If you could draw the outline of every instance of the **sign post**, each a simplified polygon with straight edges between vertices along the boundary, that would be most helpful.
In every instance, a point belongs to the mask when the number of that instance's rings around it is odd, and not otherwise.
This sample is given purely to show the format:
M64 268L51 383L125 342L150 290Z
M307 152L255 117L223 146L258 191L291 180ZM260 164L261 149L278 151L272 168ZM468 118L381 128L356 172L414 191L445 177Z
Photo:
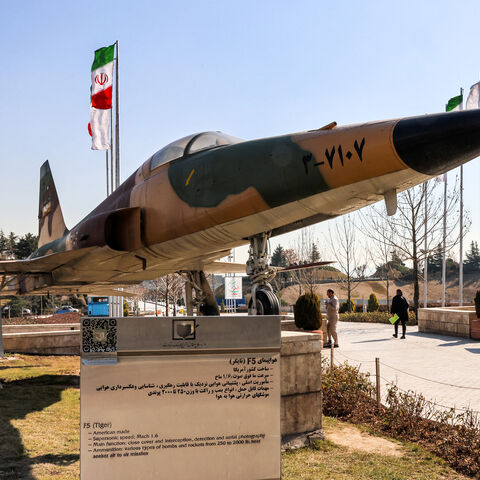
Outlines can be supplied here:
M202 479L280 479L280 320L278 316L244 317L199 317L107 318L82 319L81 408L81 478L149 479L166 478L172 480L189 478Z

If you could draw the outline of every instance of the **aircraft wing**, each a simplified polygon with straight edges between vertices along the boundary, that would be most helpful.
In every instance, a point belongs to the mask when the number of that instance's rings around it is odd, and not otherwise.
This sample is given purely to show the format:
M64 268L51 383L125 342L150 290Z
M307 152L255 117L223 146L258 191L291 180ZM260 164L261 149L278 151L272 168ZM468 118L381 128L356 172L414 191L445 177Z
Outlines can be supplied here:
M49 273L61 266L84 255L87 249L75 250L49 254L49 255L31 259L17 260L8 260L0 261L0 274L12 275Z

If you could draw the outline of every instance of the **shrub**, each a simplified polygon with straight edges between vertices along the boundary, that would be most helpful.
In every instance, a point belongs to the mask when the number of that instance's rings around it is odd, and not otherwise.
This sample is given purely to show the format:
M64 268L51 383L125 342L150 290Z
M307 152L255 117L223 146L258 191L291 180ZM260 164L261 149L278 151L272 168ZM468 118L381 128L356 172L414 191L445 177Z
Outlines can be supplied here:
M389 318L393 315L387 312L375 311L377 312L342 313L340 316L340 321L349 322L378 323L390 324ZM409 319L407 325L418 325L418 323L414 312L409 312Z
M339 417L349 417L359 409L359 403L368 402L369 398L373 396L374 388L368 376L359 372L359 367L355 367L346 363L330 369L325 369L322 374L323 410L324 415Z
M320 298L315 293L306 293L298 298L294 306L294 317L296 326L305 330L319 330L322 324L322 320L320 306Z
M128 317L129 315L129 309L128 304L124 299L123 304L123 315L124 317Z
M348 311L348 305L347 301L346 301L341 304L339 309L339 313L344 313ZM355 305L352 300L350 300L351 310L351 312L355 312Z
M379 303L375 294L376 293L371 293L368 300L367 309L368 312L375 312L379 310Z
M478 318L480 318L480 290L477 290L474 301L475 305L475 309L477 317Z

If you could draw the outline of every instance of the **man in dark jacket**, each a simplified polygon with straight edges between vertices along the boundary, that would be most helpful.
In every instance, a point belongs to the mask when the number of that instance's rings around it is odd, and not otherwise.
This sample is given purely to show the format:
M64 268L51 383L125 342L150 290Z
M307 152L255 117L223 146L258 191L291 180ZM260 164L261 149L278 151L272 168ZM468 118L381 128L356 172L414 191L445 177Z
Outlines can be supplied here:
M406 327L406 323L408 320L408 312L409 304L403 295L401 290L397 288L397 294L393 297L391 307L391 314L397 314L399 318L394 324L395 332L393 335L396 339L398 336L398 325L400 321L402 325L402 334L401 339L405 339Z

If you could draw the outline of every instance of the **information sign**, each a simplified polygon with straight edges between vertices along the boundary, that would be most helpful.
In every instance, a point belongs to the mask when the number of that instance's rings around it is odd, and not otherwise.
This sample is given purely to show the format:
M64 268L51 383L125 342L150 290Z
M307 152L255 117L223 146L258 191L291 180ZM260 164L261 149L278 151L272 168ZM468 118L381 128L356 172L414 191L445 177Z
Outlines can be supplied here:
M266 317L115 318L91 318L82 320L81 412L81 478L150 479L280 479L280 318Z
M227 300L242 299L242 277L225 277L225 299Z

